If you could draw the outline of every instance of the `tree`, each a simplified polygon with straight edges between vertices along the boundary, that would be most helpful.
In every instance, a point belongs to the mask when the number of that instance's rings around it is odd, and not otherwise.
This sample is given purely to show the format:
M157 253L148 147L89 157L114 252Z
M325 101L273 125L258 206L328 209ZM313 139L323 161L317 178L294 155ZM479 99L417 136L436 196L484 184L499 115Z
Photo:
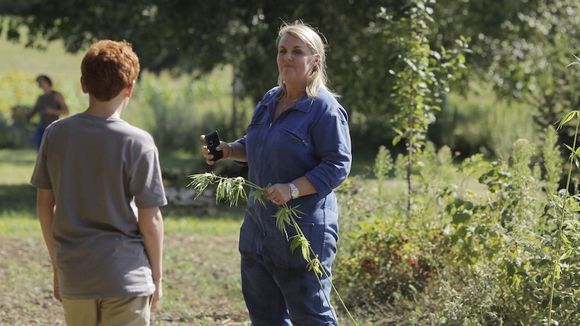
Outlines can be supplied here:
M463 35L472 38L471 47L473 53L469 58L470 66L478 77L491 82L496 92L500 97L510 100L521 101L537 109L536 122L542 130L549 125L554 124L564 112L580 106L580 98L577 94L577 86L580 81L580 71L567 69L567 65L573 60L573 54L580 52L580 3L576 0L553 0L501 1L479 0L462 1L444 0L437 18L441 40ZM560 134L568 138L573 130L569 129L567 133Z
M410 0L386 1L313 1L299 0L291 2L257 1L243 1L138 0L127 3L108 0L99 1L77 0L48 1L24 0L16 2L0 0L0 12L9 40L40 48L51 40L62 39L68 51L75 52L82 50L95 40L104 38L125 39L132 43L140 57L143 67L155 71L170 69L202 74L221 64L232 64L237 77L243 82L239 93L257 100L276 82L275 43L278 29L281 24L299 19L320 29L328 41L328 66L331 85L342 96L345 106L352 112L370 113L377 117L374 121L388 121L395 110L388 96L393 79L387 72L396 60L393 43L386 41L376 21L378 13L384 8L394 16L403 15ZM20 34L18 29L24 25L28 33ZM380 134L384 134L385 122L381 122Z
M75 0L44 1L38 0L0 0L0 16L9 39L31 46L41 46L49 40L63 39L67 50L74 52L83 49L95 39L104 38L126 39L134 44L144 67L155 71L170 69L201 74L221 64L232 64L242 85L239 94L258 100L266 90L276 82L275 41L277 29L283 21L290 22L299 19L319 28L328 41L328 69L332 87L343 96L341 100L354 116L353 133L367 135L364 139L378 140L372 146L384 143L395 134L385 132L398 109L389 96L393 91L394 77L387 72L395 67L399 50L395 34L389 39L383 36L385 26L379 14L383 8L395 20L406 17L409 9L417 0L334 0L278 2L263 0L234 1L170 0L136 0L131 2ZM472 78L483 79L493 83L498 95L508 99L527 102L539 110L537 123L542 126L554 122L564 108L577 108L580 100L572 88L578 84L580 72L571 73L565 68L574 50L580 48L579 26L580 12L578 0L440 0L435 5L430 42L433 49L452 46L457 38L462 35L469 39L472 53L466 57ZM18 33L20 26L26 26L29 32L25 36Z

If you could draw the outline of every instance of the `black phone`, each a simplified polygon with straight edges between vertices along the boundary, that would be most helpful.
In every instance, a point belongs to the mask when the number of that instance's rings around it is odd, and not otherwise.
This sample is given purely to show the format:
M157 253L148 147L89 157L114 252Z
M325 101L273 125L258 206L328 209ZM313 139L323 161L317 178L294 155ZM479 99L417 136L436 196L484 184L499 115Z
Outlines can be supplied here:
M206 135L205 138L206 144L209 151L213 156L213 157L212 161L216 161L222 158L223 158L223 151L219 151L215 148L220 144L220 139L217 130Z

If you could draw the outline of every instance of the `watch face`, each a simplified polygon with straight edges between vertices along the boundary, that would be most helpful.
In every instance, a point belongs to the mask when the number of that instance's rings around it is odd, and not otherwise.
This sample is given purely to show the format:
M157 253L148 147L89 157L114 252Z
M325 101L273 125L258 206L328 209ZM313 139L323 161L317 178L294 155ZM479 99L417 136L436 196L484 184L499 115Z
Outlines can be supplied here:
M298 198L299 194L299 191L297 187L292 183L290 183L289 186L291 191L291 195L292 199L294 199Z

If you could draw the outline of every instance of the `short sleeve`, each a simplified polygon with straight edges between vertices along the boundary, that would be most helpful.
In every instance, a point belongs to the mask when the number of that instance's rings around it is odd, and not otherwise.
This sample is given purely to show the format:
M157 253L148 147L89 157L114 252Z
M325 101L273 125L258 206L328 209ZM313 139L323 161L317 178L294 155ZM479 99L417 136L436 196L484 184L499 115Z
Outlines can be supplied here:
M135 197L135 203L138 208L147 208L158 207L166 205L167 201L164 190L157 150L153 149L142 154L138 159L130 171L130 179L129 186L131 194Z
M52 189L52 186L48 170L47 159L47 152L49 133L49 128L45 132L41 142L41 145L38 152L35 165L32 176L30 181L33 186L37 188L44 189Z

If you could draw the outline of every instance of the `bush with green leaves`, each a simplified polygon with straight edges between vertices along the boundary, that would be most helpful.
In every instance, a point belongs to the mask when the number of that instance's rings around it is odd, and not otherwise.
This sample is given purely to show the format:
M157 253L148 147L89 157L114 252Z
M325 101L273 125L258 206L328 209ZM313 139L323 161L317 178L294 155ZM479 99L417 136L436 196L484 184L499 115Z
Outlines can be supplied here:
M578 325L580 306L578 299L580 260L576 249L580 244L578 229L578 196L555 192L562 174L562 164L554 130L548 128L544 142L537 147L524 139L514 142L510 156L503 160L487 162L480 153L454 166L447 149L442 149L436 154L427 147L419 161L422 165L413 176L416 187L413 216L409 221L405 217L405 204L401 197L380 195L375 191L364 191L364 201L347 198L353 194L352 188L340 190L343 216L362 215L356 224L348 224L336 274L337 285L345 291L345 302L372 318L369 322L382 324L381 320L404 320L411 325L487 325L496 324L513 325L544 324L557 322L561 325ZM377 316L377 307L383 307L381 316ZM569 151L580 152L571 145ZM382 152L376 161L381 162Z

